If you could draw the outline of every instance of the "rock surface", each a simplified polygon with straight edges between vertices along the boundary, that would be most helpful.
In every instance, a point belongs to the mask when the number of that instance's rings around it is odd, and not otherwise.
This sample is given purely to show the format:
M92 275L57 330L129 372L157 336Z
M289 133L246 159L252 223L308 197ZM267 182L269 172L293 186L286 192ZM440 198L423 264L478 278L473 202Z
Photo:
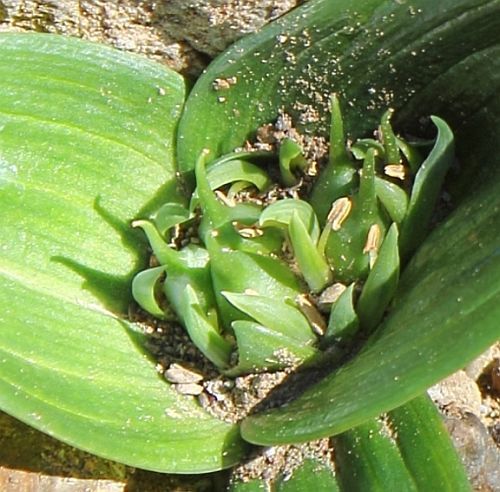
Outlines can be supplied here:
M491 347L462 370L458 371L431 388L428 392L443 414L445 423L466 468L470 479L475 491L494 492L500 491L500 392L496 385L495 377L499 367L500 355L500 342Z
M64 34L111 45L119 49L140 53L166 64L175 70L190 76L197 76L212 57L224 50L227 46L244 35L254 31L298 5L303 0L282 0L278 2L273 0L166 0L162 1L148 0L137 1L131 0L108 1L104 0L0 0L0 31L34 31Z

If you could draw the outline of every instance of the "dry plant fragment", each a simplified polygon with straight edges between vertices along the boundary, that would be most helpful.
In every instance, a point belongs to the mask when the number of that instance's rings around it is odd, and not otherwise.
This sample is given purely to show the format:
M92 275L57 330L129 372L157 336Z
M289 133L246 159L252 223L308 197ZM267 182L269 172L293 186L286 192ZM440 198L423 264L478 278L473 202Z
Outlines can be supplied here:
M406 176L406 170L403 164L389 164L384 167L384 172L387 176L399 179L403 181L405 180Z
M352 201L347 197L343 197L338 199L333 203L330 211L326 220L330 223L333 230L336 231L340 230L342 224L347 218L352 207Z
M326 329L326 324L325 319L308 297L308 295L304 294L297 296L295 300L299 309L304 315L307 319L314 333L318 335L323 335Z
M368 253L370 260L370 268L372 268L375 262L377 257L380 244L381 236L381 232L379 224L373 224L370 228L368 232L367 239L362 253Z

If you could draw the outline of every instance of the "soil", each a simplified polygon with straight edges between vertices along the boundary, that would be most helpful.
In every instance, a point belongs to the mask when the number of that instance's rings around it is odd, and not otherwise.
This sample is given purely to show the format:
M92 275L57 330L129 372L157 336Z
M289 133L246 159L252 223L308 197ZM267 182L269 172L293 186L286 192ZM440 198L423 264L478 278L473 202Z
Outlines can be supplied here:
M212 58L241 36L253 31L299 4L302 0L191 0L142 1L126 0L111 2L100 0L0 0L0 31L33 31L57 33L104 43L120 49L143 54L192 78L197 77ZM20 423L4 414L0 414L0 489L5 491L32 490L92 491L219 490L226 474L217 474L183 477L134 470L119 464L100 459L65 445ZM467 467L474 490L500 491L500 344L496 344L474 362L428 391L442 412L453 439ZM278 383L289 374L285 372L247 376L231 380L221 378L213 366L202 357L178 325L153 321L140 314L146 332L150 335L151 349L158 358L158 371L164 374L174 363L180 363L188 369L202 374L203 379L190 383L201 387L200 401L209 411L226 420L239 420ZM304 445L268 448L253 456L236 473L236 478L246 480L264 474L291 473L301 459L312 456L333 467L330 441L326 439ZM263 129L259 137L263 147L275 144ZM283 134L290 136L292 130L286 115L282 115ZM310 108L299 108L306 119L318 117ZM320 152L325 152L324 143Z

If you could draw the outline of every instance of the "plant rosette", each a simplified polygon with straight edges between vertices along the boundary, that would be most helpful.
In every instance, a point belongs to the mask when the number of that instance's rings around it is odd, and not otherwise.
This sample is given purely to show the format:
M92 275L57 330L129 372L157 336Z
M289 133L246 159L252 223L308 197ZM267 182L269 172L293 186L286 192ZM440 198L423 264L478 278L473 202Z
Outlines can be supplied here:
M184 104L184 83L177 74L146 60L96 45L55 36L6 34L0 37L0 174L2 209L1 360L2 410L74 446L136 467L172 473L198 473L231 467L246 457L251 444L301 450L303 462L287 470L277 468L275 486L279 490L307 485L363 491L380 482L385 490L469 489L438 415L423 393L427 387L468 362L498 338L498 163L488 150L498 132L495 92L499 88L495 2L446 2L438 8L423 0L407 5L379 0L362 2L354 12L347 2L310 1L256 34L242 40L211 64ZM234 382L251 374L286 374L309 374L315 377L290 398L230 422L217 418L198 403L208 384L190 364L197 359ZM157 376L154 357L145 349L165 326L173 326L181 342L191 341L184 358L167 367L169 384ZM456 205L452 214L425 239L442 183L453 159L454 139L462 172L446 183ZM335 443L336 472L299 444L320 439ZM159 319L145 330L127 314L133 296L143 309ZM273 122L280 137L263 149L259 135ZM323 143L330 136L324 159L312 154L306 140ZM398 128L425 135L426 140L404 139L392 129L392 116ZM233 482L233 490L262 486L262 482ZM279 127L289 116L296 129ZM152 268L145 268L150 260L145 235L153 253ZM243 151L234 151L248 140L254 143ZM474 195L467 196L468 184L474 182Z

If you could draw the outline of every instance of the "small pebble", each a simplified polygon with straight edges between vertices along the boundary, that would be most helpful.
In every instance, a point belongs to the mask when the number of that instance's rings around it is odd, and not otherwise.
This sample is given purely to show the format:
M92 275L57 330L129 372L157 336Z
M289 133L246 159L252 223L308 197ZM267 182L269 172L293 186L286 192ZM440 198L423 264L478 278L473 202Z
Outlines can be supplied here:
M197 383L203 380L203 375L191 369L185 367L177 363L172 363L169 367L164 373L165 379L170 382L176 384L182 384Z
M178 393L185 395L188 395L197 396L201 394L203 390L203 388L201 385L193 383L185 383L183 384L178 384L174 385L174 387Z
M318 305L321 311L328 312L333 304L337 301L341 294L346 290L346 286L341 283L334 283L334 284L326 288L321 294L318 301Z

